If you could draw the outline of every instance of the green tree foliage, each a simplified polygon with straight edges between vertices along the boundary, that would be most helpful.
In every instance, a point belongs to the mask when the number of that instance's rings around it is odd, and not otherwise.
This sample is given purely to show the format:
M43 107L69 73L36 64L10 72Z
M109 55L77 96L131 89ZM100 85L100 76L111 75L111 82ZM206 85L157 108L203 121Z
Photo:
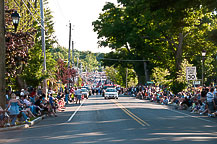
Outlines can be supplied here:
M114 66L110 66L109 68L108 65L105 69L106 75L107 75L109 80L110 80L116 84L120 85L124 87L126 87L126 75L127 75L127 82L128 86L136 86L138 81L138 79L137 79L135 71L133 69L129 69L127 70L126 68L119 66L115 68ZM126 74L127 72L128 74Z
M152 76L153 79L157 85L169 85L169 84L171 80L168 80L168 77L170 74L168 70L168 69L163 68L159 67L155 67L152 71L153 71Z
M44 58L42 52L41 32L41 26L37 23L34 21L33 25L32 25L37 31L35 35L35 44L30 54L30 59L28 60L28 64L26 69L25 70L22 74L23 79L27 82L27 85L35 86L39 85L42 81L43 79L48 78L55 78L55 73L56 69L55 68L56 62L53 58L50 51L53 49L53 45L57 42L56 41L54 34L54 26L53 17L50 10L48 6L48 1L46 0L44 2L44 7L46 7L44 10L44 16L45 32L45 36L46 56L46 67L47 71L44 72L46 73L42 73L43 67L43 60ZM35 18L36 16L40 21L40 13L39 15L40 10L39 1L33 1L31 4L32 7L34 5L36 10L39 12L35 14ZM33 14L34 10L32 10Z
M16 88L19 88L23 86L23 83L20 77L28 62L29 56L29 50L31 50L34 44L34 36L36 31L32 27L24 28L22 31L19 26L18 28L18 32L14 32L14 30L12 22L11 14L17 10L20 12L20 15L24 16L28 14L25 14L24 10L19 7L18 7L14 5L16 4L11 1L6 0L5 2L6 8L5 6L6 16L5 15L6 23L6 72L6 76L7 84L12 86ZM26 20L30 20L28 21L31 22L31 20L27 15ZM21 20L23 19L22 17Z
M214 51L215 54L217 49L212 40L209 40L209 33L216 29L216 14L213 12L214 8L211 4L216 4L216 0L209 0L209 3L205 0L186 1L186 0L169 1L159 0L136 0L132 1L122 0L118 0L119 5L115 6L113 3L108 3L104 6L103 11L97 20L93 22L95 32L97 32L99 40L99 45L103 46L107 46L118 51L123 50L124 46L127 50L127 55L128 59L144 59L149 60L148 67L149 71L156 66L168 69L170 73L170 78L174 80L178 78L177 72L181 69L181 64L184 58L188 60L188 62L192 63L196 66L201 66L200 61L196 61L201 55L201 51L205 49L207 52L207 56L211 56ZM134 69L139 77L144 74L144 68L142 63L134 63ZM119 55L118 58L122 59L126 58L126 55ZM120 62L112 62L116 64ZM115 58L118 52L114 55Z
M46 52L47 72L42 74L42 66L43 60L41 44L41 31L40 20L40 10L39 1L35 0L31 1L27 0L21 1L23 0L10 1L6 0L5 2L7 15L6 16L6 26L7 32L6 36L7 46L7 60L6 58L8 77L8 82L20 89L24 87L26 83L29 86L36 86L40 84L40 83L45 77L50 78L54 78L55 66L56 63L49 51L53 48L53 44L56 43L53 26L54 24L52 19L53 17L50 10L48 6L48 1L44 0L44 7L45 5L44 13L45 17L44 19L46 32L45 37L46 35ZM17 32L15 33L12 32L13 28L12 22L10 14L16 10L21 16ZM27 10L26 5L28 8ZM30 14L29 9L31 12Z

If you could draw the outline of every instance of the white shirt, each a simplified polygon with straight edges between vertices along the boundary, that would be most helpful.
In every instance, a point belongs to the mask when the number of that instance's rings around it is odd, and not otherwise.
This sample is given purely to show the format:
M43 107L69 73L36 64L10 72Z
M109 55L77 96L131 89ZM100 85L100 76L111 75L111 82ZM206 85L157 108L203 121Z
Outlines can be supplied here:
M80 89L77 90L77 95L82 95L82 90Z
M23 100L24 104L26 104L27 106L31 106L31 102L26 99Z
M77 90L74 91L75 95L79 95L78 94Z
M214 98L214 94L210 92L208 92L206 96L207 96L207 102L212 102Z
M217 90L215 89L213 93L215 95L213 96L217 98L217 94L216 96L217 92Z

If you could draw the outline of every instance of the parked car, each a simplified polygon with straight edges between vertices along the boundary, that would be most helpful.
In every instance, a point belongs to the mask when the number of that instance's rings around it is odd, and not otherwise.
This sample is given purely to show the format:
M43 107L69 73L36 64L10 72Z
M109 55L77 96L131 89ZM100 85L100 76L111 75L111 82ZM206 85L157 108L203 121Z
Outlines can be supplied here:
M110 98L114 98L118 99L118 93L116 89L114 88L107 88L105 91L104 99L105 98L106 99Z
M81 88L82 92L82 94L84 97L84 98L88 99L89 95L89 91L85 88Z

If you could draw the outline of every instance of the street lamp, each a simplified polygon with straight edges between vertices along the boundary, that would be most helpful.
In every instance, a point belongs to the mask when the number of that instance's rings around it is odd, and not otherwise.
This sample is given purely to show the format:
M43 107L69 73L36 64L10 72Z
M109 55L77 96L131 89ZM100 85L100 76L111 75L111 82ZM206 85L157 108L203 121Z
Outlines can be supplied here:
M202 52L202 86L203 88L204 78L204 62L206 54L206 51L204 49Z
M20 16L17 12L16 10L15 12L11 14L12 20L13 20L13 24L15 28L15 33L17 31L17 27L19 23Z

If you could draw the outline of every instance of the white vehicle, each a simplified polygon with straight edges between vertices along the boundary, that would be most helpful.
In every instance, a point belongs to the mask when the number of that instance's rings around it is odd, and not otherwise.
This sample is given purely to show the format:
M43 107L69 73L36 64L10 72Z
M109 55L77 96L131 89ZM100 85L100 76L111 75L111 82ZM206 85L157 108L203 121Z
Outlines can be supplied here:
M114 88L107 88L105 91L104 99L105 98L106 99L110 98L114 98L118 99L118 93L116 89Z
M84 98L88 99L89 95L89 91L85 88L81 88L82 92L82 94L84 97Z

